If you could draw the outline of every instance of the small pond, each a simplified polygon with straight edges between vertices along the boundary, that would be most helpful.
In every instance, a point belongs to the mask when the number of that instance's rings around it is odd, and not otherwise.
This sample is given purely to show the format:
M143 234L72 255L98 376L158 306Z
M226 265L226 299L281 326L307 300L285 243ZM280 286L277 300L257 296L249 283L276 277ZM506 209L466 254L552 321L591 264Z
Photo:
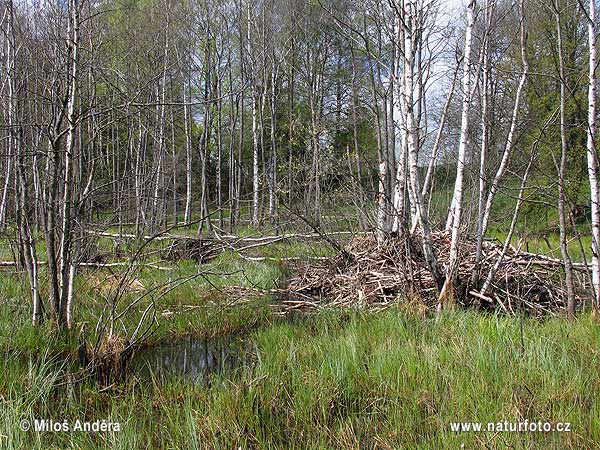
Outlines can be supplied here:
M214 374L228 375L243 363L246 358L248 342L240 338L206 339L190 338L169 342L139 350L134 357L131 367L136 375L144 380L153 377L161 379L171 376L179 376L195 383L204 384L207 380L209 375Z

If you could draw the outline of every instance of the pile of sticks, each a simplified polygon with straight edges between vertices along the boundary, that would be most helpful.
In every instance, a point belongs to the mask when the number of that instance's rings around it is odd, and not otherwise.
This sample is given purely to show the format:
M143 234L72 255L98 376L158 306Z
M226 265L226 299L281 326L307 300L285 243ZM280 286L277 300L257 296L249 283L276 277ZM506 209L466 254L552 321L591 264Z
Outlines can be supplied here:
M401 237L390 237L383 243L378 243L373 236L353 238L339 255L326 261L299 266L295 275L289 280L287 297L283 301L287 309L307 309L325 306L349 306L382 309L395 302L417 299L428 307L434 307L437 302L437 289L430 271L423 257L419 236ZM566 307L566 291L563 281L563 261L548 256L522 252L512 247L508 248L497 269L488 289L482 294L481 288L490 270L501 257L503 246L498 242L484 241L482 255L474 277L475 267L476 241L466 240L461 247L460 263L455 284L455 301L466 306L474 306L487 309L498 309L511 315L519 310L527 310L538 316L558 313ZM450 237L445 232L433 233L433 243L440 267L444 269L448 260L450 247ZM578 294L580 304L590 297L588 272L584 264L574 264Z
M223 250L215 245L213 241L200 238L187 238L183 239L179 238L174 238L162 253L162 259L169 261L178 261L186 259L191 259L199 263L205 263L215 258Z

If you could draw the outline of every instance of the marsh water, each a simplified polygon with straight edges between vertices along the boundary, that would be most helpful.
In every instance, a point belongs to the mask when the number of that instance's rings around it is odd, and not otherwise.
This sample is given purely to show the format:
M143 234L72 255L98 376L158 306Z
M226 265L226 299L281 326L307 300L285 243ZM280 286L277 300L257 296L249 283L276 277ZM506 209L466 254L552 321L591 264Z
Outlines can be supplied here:
M228 375L244 362L248 343L240 338L207 339L188 338L163 344L144 349L137 353L133 360L132 369L138 377L147 379L154 377L161 379L171 376L179 376L194 383L205 384L210 374L217 374Z

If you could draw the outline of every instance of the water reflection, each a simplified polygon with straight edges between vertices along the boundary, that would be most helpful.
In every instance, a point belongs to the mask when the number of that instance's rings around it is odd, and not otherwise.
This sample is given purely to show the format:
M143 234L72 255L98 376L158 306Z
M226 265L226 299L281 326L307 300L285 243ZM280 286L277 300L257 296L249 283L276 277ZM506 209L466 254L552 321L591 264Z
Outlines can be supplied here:
M182 376L196 383L204 383L208 375L214 373L226 374L231 372L240 364L244 348L243 341L239 339L221 339L217 340L197 339L193 338L162 345L143 350L135 356L133 366L136 373L145 378L152 374L161 378L171 375L177 375Z

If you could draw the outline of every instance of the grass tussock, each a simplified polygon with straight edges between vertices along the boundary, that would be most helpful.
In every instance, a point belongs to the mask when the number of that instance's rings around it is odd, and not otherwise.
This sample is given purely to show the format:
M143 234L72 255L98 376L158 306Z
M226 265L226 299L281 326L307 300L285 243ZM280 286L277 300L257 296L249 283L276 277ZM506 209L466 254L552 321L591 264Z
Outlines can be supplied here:
M194 385L178 377L143 384L134 378L103 393L89 383L76 384L74 396L55 396L51 388L56 367L41 359L24 364L5 363L0 385L2 423L13 424L24 415L73 418L102 418L121 421L122 432L109 434L33 434L10 430L14 442L30 442L29 448L67 447L73 444L80 448L313 448L317 449L392 448L417 448L421 449L464 448L597 448L600 444L599 364L600 330L590 317L571 324L558 318L545 321L524 318L522 323L517 319L457 311L445 315L439 322L426 319L396 307L376 314L342 311L325 311L291 321L280 321L251 333L252 361L226 376L214 375L207 386ZM524 421L571 422L571 433L457 433L450 430L450 422L477 421L481 422Z

